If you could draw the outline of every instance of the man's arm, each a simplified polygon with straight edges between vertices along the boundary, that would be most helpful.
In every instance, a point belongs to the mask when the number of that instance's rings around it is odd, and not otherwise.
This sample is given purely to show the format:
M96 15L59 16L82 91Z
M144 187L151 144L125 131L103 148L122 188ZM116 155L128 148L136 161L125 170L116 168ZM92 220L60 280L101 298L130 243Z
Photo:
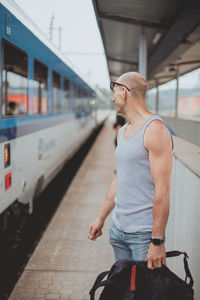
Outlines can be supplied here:
M106 218L115 206L114 201L117 191L117 172L116 172L113 179L108 191L108 192L101 208L96 218L90 226L88 230L88 238L92 240L96 240L98 237L102 235L102 230Z
M156 120L156 121L150 123L146 130L144 140L144 144L149 153L150 168L155 187L154 201L153 208L153 223L152 238L164 238L165 230L168 218L169 213L170 197L170 180L172 168L172 162L173 158L172 151L172 143L170 134L168 130L164 124L160 121ZM158 267L161 267L161 265L166 263L166 255L164 243L159 246L156 246L150 243L148 254L147 253L148 267L151 269Z

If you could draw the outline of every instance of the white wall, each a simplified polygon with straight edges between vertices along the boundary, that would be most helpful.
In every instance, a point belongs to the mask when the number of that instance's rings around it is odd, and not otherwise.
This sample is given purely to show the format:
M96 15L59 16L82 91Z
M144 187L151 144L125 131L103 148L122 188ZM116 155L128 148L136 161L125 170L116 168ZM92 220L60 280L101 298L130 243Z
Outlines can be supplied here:
M171 180L171 192L170 199L171 205L170 210L170 214L166 231L166 250L175 250L186 251L189 256L189 265L194 281L195 299L200 299L200 148L181 139L174 136L174 141L175 145L173 163L173 168ZM183 267L183 257L177 258L168 258L167 263L168 267L184 280L185 278L185 273Z

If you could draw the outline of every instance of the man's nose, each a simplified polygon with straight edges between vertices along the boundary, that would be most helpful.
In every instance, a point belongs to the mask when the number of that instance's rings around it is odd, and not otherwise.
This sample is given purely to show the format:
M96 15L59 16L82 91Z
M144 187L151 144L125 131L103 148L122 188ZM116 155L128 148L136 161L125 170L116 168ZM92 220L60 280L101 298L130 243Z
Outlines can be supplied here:
M115 97L114 98L113 96L112 101L115 102Z

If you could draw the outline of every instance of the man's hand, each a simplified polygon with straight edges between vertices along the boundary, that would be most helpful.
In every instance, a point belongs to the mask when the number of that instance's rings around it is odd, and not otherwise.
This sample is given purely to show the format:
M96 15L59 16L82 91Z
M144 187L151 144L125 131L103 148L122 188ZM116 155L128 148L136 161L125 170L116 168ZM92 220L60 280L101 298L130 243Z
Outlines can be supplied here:
M163 265L161 264L166 264L166 253L164 244L157 246L152 243L151 242L149 248L147 256L148 265L147 263L148 268L153 270L155 268L159 268Z
M101 219L97 217L89 227L88 230L88 238L91 240L95 240L100 236L102 235L102 229L104 225L104 221Z

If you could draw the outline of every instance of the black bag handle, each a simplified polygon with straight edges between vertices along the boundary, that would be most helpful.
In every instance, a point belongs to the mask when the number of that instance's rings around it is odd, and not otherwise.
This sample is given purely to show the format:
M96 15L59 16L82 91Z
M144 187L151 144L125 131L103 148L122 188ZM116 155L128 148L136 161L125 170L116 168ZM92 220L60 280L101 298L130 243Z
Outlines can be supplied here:
M92 288L89 293L90 295L90 300L94 300L94 296L96 289L102 286L104 286L111 281L109 280L111 279L109 279L102 281L109 272L110 271L106 271L101 273L100 273L97 278Z
M183 260L184 264L185 274L186 272L185 282L187 282L187 278L189 278L190 279L189 284L189 285L192 289L194 282L194 281L189 268L187 259L189 258L189 257L186 252L184 252L173 250L175 251L172 251L166 252L166 257L175 257L180 255L183 254L184 256Z

